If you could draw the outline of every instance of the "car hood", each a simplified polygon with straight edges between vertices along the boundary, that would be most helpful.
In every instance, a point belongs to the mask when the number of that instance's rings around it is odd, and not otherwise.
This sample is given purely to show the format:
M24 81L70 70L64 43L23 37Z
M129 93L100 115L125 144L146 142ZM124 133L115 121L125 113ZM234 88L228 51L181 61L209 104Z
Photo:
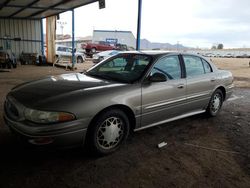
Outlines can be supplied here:
M17 101L21 103L27 107L33 107L40 103L40 104L46 101L50 101L50 99L54 99L59 98L62 96L67 96L69 100L71 95L78 93L82 94L91 90L92 91L98 92L103 89L113 87L118 87L126 84L124 84L108 81L97 79L83 74L78 73L66 74L56 76L52 76L42 79L22 84L12 89L8 96L14 97Z

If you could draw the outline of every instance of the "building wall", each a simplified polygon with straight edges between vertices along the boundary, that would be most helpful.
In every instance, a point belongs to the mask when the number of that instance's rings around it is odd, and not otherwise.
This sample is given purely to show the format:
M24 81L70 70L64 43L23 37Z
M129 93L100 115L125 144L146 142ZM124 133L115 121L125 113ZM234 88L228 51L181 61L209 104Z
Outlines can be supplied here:
M130 31L121 31L103 30L94 30L93 33L93 42L104 41L106 41L110 39L114 39L117 40L118 43L125 44L128 46L135 48L136 44L136 40L132 32Z
M10 47L13 53L15 53L16 57L19 58L19 56L22 52L31 53L36 53L41 54L41 27L40 20L32 20L10 19L0 19L0 48L6 49L6 36L7 38L8 36L9 40ZM21 40L19 41L13 39L16 38L21 38Z

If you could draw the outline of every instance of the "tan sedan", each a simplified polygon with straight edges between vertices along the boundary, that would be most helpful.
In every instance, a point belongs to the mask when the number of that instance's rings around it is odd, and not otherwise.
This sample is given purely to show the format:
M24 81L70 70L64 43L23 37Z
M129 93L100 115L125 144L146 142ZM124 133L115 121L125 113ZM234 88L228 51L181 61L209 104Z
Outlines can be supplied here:
M216 116L220 110L224 101L231 96L233 85L233 78L230 71L218 70L213 63L200 56L185 53L163 52L122 52L103 61L93 67L85 73L78 73L53 76L15 87L6 97L4 118L10 129L20 135L31 144L42 145L58 145L62 146L75 145L86 145L94 152L100 154L108 154L118 149L127 137L130 131L136 131L204 112L211 116Z

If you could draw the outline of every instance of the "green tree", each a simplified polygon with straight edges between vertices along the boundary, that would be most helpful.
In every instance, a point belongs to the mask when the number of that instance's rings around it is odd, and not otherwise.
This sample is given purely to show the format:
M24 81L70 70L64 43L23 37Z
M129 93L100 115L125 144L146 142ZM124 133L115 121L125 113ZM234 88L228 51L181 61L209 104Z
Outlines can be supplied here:
M213 50L217 49L218 48L214 45L210 48Z
M221 44L218 44L217 49L223 49L224 45L223 47L223 44L219 43Z

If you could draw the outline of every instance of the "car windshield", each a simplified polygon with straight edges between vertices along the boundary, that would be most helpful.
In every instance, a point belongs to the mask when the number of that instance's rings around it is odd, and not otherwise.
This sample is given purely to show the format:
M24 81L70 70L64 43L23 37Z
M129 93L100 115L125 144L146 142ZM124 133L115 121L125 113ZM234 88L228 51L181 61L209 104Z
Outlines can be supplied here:
M90 76L108 80L116 81L118 82L131 83L141 78L146 70L151 60L151 57L147 55L137 54L122 54L107 60L102 63L95 66L89 70L86 74Z

